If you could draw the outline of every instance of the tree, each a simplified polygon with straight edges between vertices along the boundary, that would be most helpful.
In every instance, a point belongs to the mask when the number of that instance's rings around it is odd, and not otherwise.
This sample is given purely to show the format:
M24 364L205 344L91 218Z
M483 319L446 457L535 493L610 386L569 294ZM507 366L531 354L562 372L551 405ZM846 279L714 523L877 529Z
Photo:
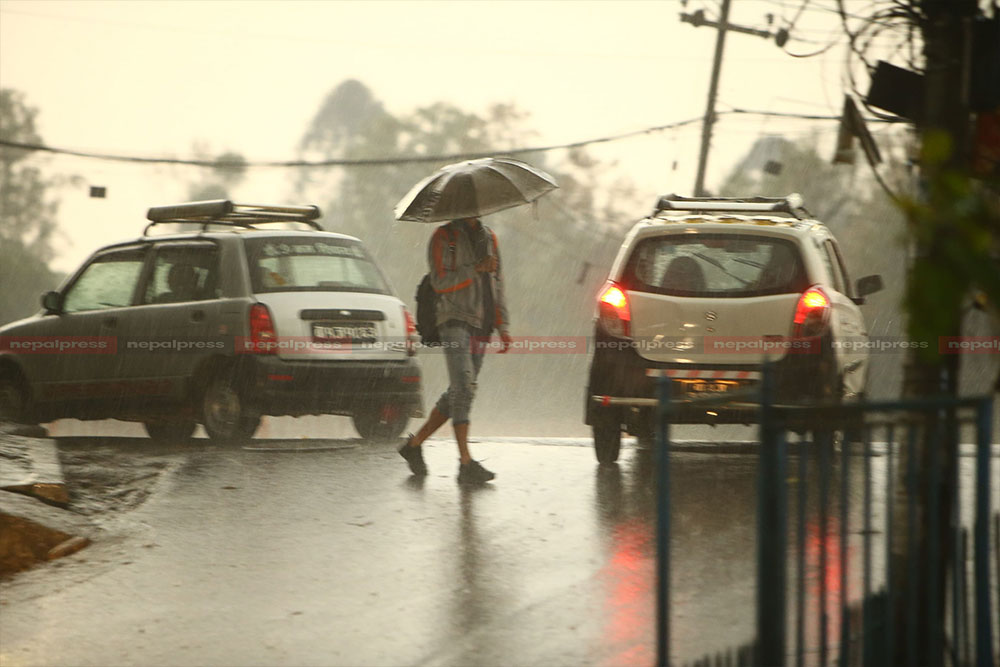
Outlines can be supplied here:
M30 150L0 147L0 286L0 323L28 315L38 309L38 293L55 286L59 277L46 266L54 254L53 239L57 231L56 215L59 204L48 196L50 187L57 184L43 176ZM23 94L14 89L0 89L0 140L41 145L42 141L36 129L37 110L26 103Z
M229 199L231 190L242 182L246 175L247 163L244 157L239 153L228 151L222 153L216 157L210 173L206 179L197 181L190 184L188 197L190 201L198 201L222 199ZM196 155L201 159L208 159L208 151L201 147L196 147Z
M624 228L638 217L629 183L619 182L607 188L609 166L590 158L584 149L576 149L557 165L549 153L518 153L515 157L552 173L561 187L532 205L492 214L487 221L500 237L514 335L541 336L585 336L591 334L595 296L621 240ZM441 101L400 115L391 114L365 85L354 80L342 82L327 97L300 141L301 156L313 160L473 154L500 155L528 144L533 136L527 126L528 114L511 104L494 104L478 115ZM427 271L426 245L434 226L394 221L393 207L416 182L454 158L437 162L403 162L339 169L309 168L296 182L299 200L321 202L327 229L362 237L403 299L412 304L418 279ZM510 413L528 415L521 423L543 422L555 415L573 414L574 423L581 424L580 393L585 383L586 353L571 355L512 355L489 371L493 379L483 387L482 403L492 400ZM441 384L439 364L424 364L429 387ZM536 397L545 394L552 398L541 415ZM504 416L495 412L489 416L503 421Z

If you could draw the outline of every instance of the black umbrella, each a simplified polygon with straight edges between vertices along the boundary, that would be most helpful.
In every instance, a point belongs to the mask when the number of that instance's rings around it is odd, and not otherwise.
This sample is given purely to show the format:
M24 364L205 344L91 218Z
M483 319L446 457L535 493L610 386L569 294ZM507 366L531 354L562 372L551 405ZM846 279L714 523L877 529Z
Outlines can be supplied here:
M395 207L396 220L420 222L438 222L481 216L534 201L559 186L550 175L521 161L502 157L493 157L461 162L444 167L416 184Z

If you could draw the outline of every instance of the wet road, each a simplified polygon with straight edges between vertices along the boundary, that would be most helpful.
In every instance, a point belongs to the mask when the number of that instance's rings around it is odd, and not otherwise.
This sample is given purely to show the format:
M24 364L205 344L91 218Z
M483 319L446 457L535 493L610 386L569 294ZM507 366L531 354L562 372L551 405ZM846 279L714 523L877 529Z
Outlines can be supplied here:
M653 661L654 559L652 459L648 452L626 448L619 466L597 467L587 439L498 439L473 443L473 453L499 474L495 484L467 491L455 484L456 462L452 441L429 441L426 456L432 474L421 483L410 477L391 443L371 444L353 440L255 440L245 447L217 448L205 442L158 452L148 440L121 438L110 441L124 456L167 455L173 463L150 501L107 527L111 537L57 566L27 572L3 587L1 664L6 665L634 665ZM753 595L753 505L755 456L692 453L675 457L674 654L677 659L728 646L749 638ZM66 441L64 447L85 447L86 441Z
M422 482L410 476L393 443L367 443L354 439L279 439L282 429L240 447L220 448L200 439L183 446L158 446L143 438L63 438L61 449L110 448L109 462L145 456L170 462L150 500L136 510L107 521L105 538L74 556L20 575L2 587L0 665L396 666L649 665L654 661L655 484L653 456L628 442L618 465L597 466L588 438L490 438L472 442L473 454L499 475L495 483L467 490L456 485L457 460L452 440L431 440L425 447L431 474ZM681 662L731 648L752 638L754 617L757 448L751 443L680 443L672 455L672 659ZM807 615L816 618L815 590L821 576L828 581L830 613L836 610L838 531L834 507L826 544L832 570L817 572L819 538L815 507L807 518ZM858 535L852 533L849 553L852 560L851 598L857 598ZM858 510L858 469L852 473L853 514ZM789 471L791 504L798 481L793 463ZM815 628L810 624L805 640L815 646ZM884 457L875 457L875 472L884 467Z

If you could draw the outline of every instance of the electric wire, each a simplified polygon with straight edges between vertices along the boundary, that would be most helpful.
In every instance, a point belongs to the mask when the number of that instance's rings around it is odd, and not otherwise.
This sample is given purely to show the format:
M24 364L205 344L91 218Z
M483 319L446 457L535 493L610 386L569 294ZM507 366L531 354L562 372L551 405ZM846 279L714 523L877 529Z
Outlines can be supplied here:
M703 117L699 117L603 137L568 143L543 146L431 155L418 155L355 159L252 161L233 163L209 159L192 159L161 157L148 157L92 152L49 146L42 144L0 140L0 147L111 161L150 164L163 164L218 168L238 167L243 168L306 168L329 167L365 167L460 161L500 155L519 155L585 147L685 127L702 121ZM839 120L840 116L752 110L734 107L730 110L717 112L716 116L731 115L753 115L805 120ZM881 122L903 122L893 117L888 119L868 119Z

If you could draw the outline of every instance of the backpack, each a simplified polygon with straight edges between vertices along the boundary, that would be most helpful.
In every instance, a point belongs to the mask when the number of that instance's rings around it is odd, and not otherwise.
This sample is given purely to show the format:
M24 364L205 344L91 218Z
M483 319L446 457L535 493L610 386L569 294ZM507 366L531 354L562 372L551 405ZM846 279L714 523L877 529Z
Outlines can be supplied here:
M416 328L421 337L422 346L440 346L442 343L436 320L437 295L431 284L430 273L424 275L417 287L416 298ZM451 235L449 242L449 251L451 255L453 269L455 260L455 236Z
M416 328L421 337L421 341L424 346L441 346L441 341L436 319L436 294L431 284L430 273L424 275L418 286L416 296Z

